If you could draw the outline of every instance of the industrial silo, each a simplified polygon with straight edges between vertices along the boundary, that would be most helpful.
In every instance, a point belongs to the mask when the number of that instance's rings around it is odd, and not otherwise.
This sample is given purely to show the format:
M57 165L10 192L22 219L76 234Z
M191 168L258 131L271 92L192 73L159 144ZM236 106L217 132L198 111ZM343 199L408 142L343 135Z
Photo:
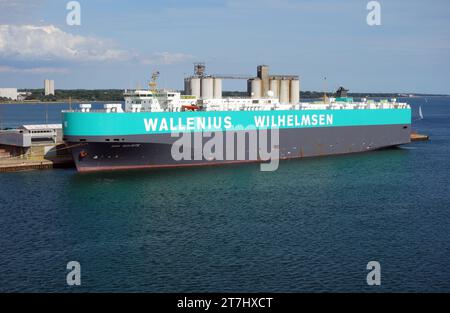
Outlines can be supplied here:
M214 93L213 95L215 99L221 99L222 97L222 79L218 78L215 78L214 81Z
M185 95L191 95L191 78L185 78L184 81L184 91Z
M251 98L261 98L262 96L262 83L261 79L257 78L255 78L251 80Z
M191 77L190 80L190 94L196 96L197 98L201 98L201 79L197 77Z
M294 79L290 81L290 103L294 104L298 104L300 100L300 81L296 79Z
M270 87L269 76L269 66L265 65L261 65L257 67L257 77L261 79L261 93L262 97L266 97Z
M276 79L272 79L270 82L270 89L273 93L273 97L275 98L279 98L279 93L280 81Z
M201 79L201 95L202 99L213 99L214 97L214 78L210 77L206 77Z
M248 79L247 82L247 93L248 97L251 97L251 92L252 94L251 87L252 79Z
M279 99L280 103L289 103L290 93L290 80L284 79L283 78L280 82L280 84Z

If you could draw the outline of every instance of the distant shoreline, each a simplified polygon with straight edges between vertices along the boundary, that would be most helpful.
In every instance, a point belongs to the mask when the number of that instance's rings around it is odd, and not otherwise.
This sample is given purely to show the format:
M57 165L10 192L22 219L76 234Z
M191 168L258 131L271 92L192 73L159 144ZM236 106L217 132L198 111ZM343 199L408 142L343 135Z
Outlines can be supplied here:
M77 99L59 99L55 101L26 100L20 101L0 101L0 105L5 104L11 105L18 104L16 105L30 104L34 104L38 105L43 104L67 104L71 103L75 105L82 103L120 103L124 100L102 100L96 101ZM349 97L360 98L374 99L385 98L393 98L406 99L413 98L436 97L450 97L450 95L430 95L418 94L411 96L400 96L397 94L386 94L382 96L375 96L371 97L363 96L360 94L353 95L349 93ZM312 101L322 100L324 97L301 97L300 99ZM226 96L222 97L226 99Z
M5 104L13 105L16 104L18 105L27 104L69 104L70 102L75 105L77 104L84 103L120 103L124 101L111 100L99 101L74 100L62 99L63 100L53 101L12 101L0 102L0 105Z

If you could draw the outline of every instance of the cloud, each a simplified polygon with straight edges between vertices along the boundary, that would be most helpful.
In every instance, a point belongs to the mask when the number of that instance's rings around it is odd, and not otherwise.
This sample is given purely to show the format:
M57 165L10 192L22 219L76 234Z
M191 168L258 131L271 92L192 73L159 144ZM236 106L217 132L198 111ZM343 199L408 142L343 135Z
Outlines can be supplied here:
M128 54L125 50L115 49L111 43L98 38L81 36L68 33L52 25L46 26L20 25L22 26L10 25L0 25L0 56L19 60L53 60L57 59L61 60L78 61L102 61L121 60L129 58Z
M182 62L193 59L193 56L188 54L179 53L161 52L156 52L158 53L154 53L152 57L148 58L143 58L141 59L141 63L148 65L156 64L163 65L169 65Z
M193 57L184 53L155 52L148 57L138 52L120 49L116 48L112 42L100 38L77 35L65 32L57 27L52 25L45 26L23 25L19 26L13 25L0 25L0 57L20 61L61 61L88 62L105 62L109 61L118 62L132 62L144 64L157 64L170 65L188 60Z
M264 9L268 8L273 9L295 9L299 8L303 4L290 0L249 0L245 1L239 0L226 0L226 5L232 8L237 9Z
M8 66L4 66L0 65L0 73L10 73L31 74L43 74L52 73L61 74L65 74L69 72L69 70L65 68L46 67L24 68L20 68Z
M21 11L32 8L34 8L40 5L46 1L40 0L32 0L34 1L26 0L0 0L0 7L1 9L5 9Z
M1 14L0 18L3 23L7 22L15 23L19 22L24 24L24 21L31 21L35 16L37 11L44 6L47 1L45 0L0 0L0 10ZM8 14L4 14L5 11Z

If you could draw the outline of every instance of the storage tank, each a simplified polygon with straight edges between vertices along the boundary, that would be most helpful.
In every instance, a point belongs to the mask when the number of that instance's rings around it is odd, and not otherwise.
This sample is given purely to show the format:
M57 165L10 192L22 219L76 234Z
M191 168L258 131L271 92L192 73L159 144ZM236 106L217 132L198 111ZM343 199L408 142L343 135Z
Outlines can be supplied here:
M295 104L299 103L300 99L300 81L296 79L292 79L290 83L290 103Z
M280 103L289 103L290 95L290 91L289 93L290 87L290 80L284 79L283 78L280 82L279 99Z
M200 78L196 77L191 77L190 80L190 94L195 96L198 98L202 97L201 96L201 82Z
M257 78L255 78L251 80L251 98L261 98L262 96L262 83L261 79Z
M206 77L201 79L201 95L202 99L213 99L214 97L214 78L210 77Z
M280 81L276 79L272 79L270 82L270 89L273 93L273 97L275 98L279 98L279 93Z
M185 78L184 81L184 91L185 95L191 95L191 78Z
M222 97L222 79L219 78L215 78L214 81L214 98L217 99L221 99Z

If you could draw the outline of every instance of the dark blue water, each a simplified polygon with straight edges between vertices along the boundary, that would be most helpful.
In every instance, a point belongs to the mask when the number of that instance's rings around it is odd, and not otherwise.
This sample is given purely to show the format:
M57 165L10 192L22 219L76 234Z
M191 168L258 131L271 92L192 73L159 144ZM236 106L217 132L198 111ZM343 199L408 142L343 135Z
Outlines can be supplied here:
M78 104L60 103L49 103L47 104L37 103L35 104L0 104L0 129L5 128L12 128L28 124L61 123L61 110L78 109ZM92 109L99 109L103 107L103 103L92 103Z
M282 162L276 172L260 172L258 164L208 168L88 174L78 174L72 169L0 174L0 291L143 291L152 292L205 291L288 292L309 291L450 291L450 98L408 99L417 115L418 105L422 105L425 120L414 122L414 128L431 136L431 142L415 143L403 148L353 155L289 161ZM82 270L82 286L74 288L66 285L66 263L72 260L80 261ZM382 274L381 287L369 287L366 283L366 264L372 260L380 261ZM13 109L2 107L15 123L21 116ZM60 114L54 106L56 120ZM37 110L36 117L43 113Z

